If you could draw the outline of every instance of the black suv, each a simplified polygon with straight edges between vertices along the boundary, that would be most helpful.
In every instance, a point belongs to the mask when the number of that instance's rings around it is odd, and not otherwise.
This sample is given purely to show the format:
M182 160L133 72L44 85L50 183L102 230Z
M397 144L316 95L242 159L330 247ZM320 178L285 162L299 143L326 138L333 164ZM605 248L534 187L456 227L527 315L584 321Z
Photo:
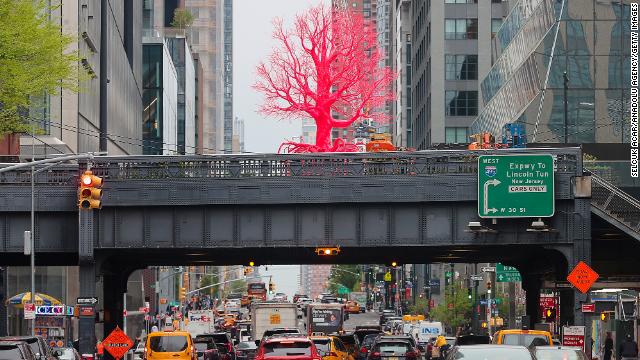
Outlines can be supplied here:
M229 334L225 332L197 335L195 339L212 339L216 345L218 349L219 355L220 360L235 360L237 359L233 343Z
M0 338L1 341L19 341L27 343L32 350L35 355L37 360L56 360L52 353L50 348L41 336L12 336Z
M403 339L395 337L384 337L384 336L377 339L373 345L368 355L368 360L417 360L421 358L420 352L413 346L411 342L406 339Z

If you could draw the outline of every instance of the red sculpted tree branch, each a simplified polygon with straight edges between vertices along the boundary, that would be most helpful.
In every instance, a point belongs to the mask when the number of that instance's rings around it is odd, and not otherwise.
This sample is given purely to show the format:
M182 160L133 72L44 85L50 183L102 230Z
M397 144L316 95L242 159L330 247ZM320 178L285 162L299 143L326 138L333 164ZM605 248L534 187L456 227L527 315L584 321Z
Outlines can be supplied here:
M388 67L379 67L379 62L383 58L377 47L375 28L371 22L364 20L361 14L319 5L296 17L292 30L285 30L281 18L274 21L275 30L273 35L280 45L271 55L267 64L261 63L257 68L258 81L253 87L265 95L265 100L260 109L261 113L286 118L313 118L317 126L316 143L312 151L328 151L345 148L337 145L332 146L330 140L332 127L343 128L366 116L381 122L387 121L386 114L375 111L394 98L390 88L395 76ZM336 113L341 119L333 118Z

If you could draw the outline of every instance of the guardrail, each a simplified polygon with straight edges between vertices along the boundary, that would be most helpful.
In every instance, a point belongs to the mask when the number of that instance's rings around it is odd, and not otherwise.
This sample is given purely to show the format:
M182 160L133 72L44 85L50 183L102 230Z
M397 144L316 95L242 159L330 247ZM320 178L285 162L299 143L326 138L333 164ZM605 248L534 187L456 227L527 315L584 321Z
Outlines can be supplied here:
M360 153L284 154L222 155L200 156L146 156L94 157L90 167L95 175L103 177L109 181L149 180L158 179L194 179L203 178L236 179L262 177L266 178L317 177L351 177L410 176L465 175L477 173L477 156L487 154L553 154L556 158L556 172L576 173L580 151L577 147L562 149L520 149L475 151L461 150L436 150L412 152ZM57 184L75 184L84 164L68 164L53 167L37 175L36 183ZM0 173L0 184L26 184L30 182L30 169L25 169Z
M592 174L592 194L591 205L617 220L620 224L625 226L632 236L640 241L640 202L628 194L609 183L597 175Z

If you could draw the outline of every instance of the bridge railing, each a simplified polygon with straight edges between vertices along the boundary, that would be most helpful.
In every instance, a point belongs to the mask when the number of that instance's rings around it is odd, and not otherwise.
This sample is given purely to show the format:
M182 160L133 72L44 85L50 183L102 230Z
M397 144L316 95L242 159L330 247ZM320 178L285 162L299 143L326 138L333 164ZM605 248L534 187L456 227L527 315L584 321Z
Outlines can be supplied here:
M438 175L467 175L477 173L477 156L485 154L512 154L549 153L556 156L556 172L576 172L580 150L576 148L563 149L526 149L473 151L455 150L447 150L408 152L368 153L292 154L213 155L209 156L151 156L95 157L91 164L91 168L95 175L101 176L112 181L125 180L182 179L210 178L229 179L257 178L326 177L429 176ZM69 164L51 168L38 175L36 179L37 183L60 184L75 183L83 166ZM30 182L30 169L25 169L13 172L0 173L0 183L18 183L25 184Z
M640 202L627 193L612 185L597 175L592 174L592 195L591 204L603 212L616 219L627 227L640 238L640 234L637 233L640 231Z

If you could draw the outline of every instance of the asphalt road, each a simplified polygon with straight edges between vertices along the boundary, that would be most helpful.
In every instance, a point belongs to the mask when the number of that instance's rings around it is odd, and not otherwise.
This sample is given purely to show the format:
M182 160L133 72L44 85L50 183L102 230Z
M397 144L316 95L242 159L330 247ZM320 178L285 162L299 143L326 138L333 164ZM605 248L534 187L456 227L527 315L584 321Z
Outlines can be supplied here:
M379 325L379 313L376 311L372 312L368 312L361 314L350 314L349 319L345 322L344 327L346 331L354 330L356 326L373 325Z

